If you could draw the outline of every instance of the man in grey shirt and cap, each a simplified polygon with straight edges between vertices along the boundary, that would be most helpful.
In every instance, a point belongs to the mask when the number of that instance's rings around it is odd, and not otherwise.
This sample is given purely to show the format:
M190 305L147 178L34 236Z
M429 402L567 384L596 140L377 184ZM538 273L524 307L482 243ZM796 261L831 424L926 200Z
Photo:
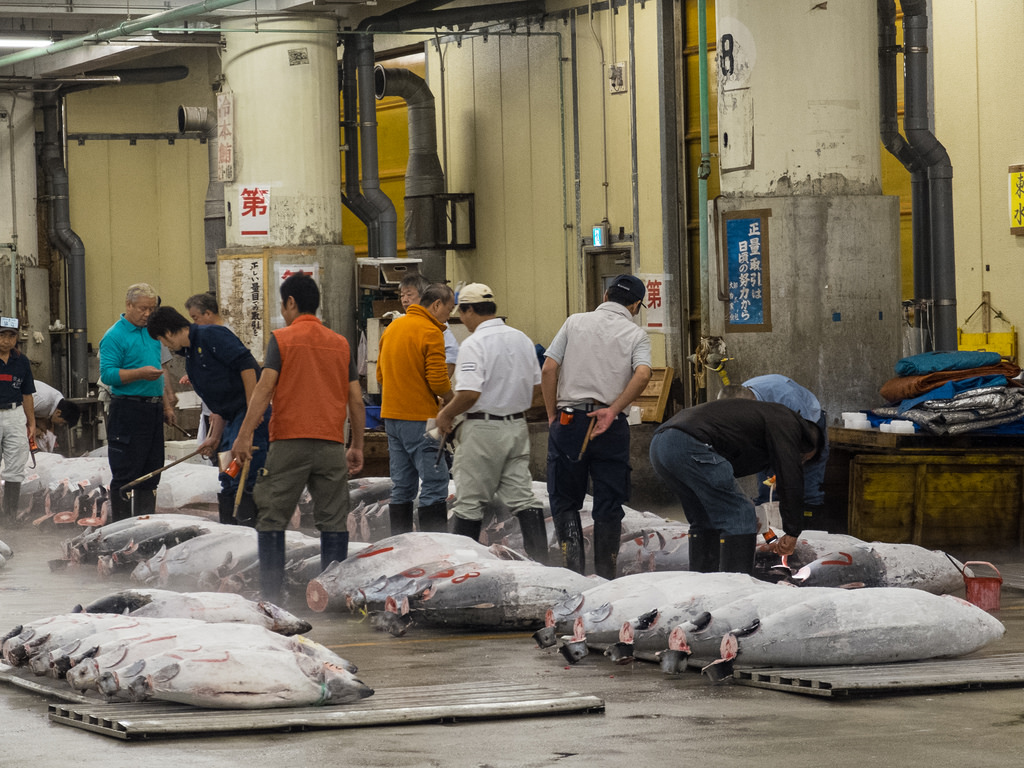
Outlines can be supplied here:
M596 574L614 579L624 505L630 497L629 430L625 412L645 388L651 376L651 343L645 331L634 322L645 296L645 284L632 274L617 275L604 294L604 301L592 312L570 315L546 351L542 375L542 387L549 424L547 480L552 512L565 567L584 573L584 555L580 511L590 479L593 485L594 557Z

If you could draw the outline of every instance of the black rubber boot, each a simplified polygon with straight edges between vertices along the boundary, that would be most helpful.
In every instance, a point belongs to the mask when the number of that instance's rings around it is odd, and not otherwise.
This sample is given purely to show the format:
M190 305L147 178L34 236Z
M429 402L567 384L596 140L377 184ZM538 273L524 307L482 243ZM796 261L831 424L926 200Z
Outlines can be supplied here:
M482 520L471 520L455 515L453 519L453 528L452 533L468 537L478 542L482 526Z
M390 530L390 535L396 535L411 532L413 529L413 502L397 503L392 502L389 506Z
M720 547L720 538L717 531L708 529L697 529L690 527L688 534L689 558L689 571L710 573L719 571Z
M343 562L347 557L349 534L347 531L343 532L335 532L323 531L320 533L321 553L321 573L325 570L334 562Z
M616 578L617 574L617 558L620 546L621 532L621 523L601 523L595 521L594 530L594 554L595 574L609 580Z
M448 510L446 500L442 500L433 504L419 507L418 526L418 530L422 532L447 532L448 528Z
M257 515L257 507L252 492L244 491L235 515L235 524L250 527L255 527Z
M119 488L110 494L110 518L108 522L117 522L121 520L127 519L132 516L131 500L123 496Z
M539 508L526 508L515 513L519 521L525 552L534 561L546 565L548 560L548 546L547 531L545 526L543 510Z
M20 500L21 482L5 482L3 486L2 515L5 523L13 525L17 520L17 513Z
M721 539L719 572L735 572L749 574L753 573L757 534L743 534L739 535L723 536Z
M149 489L145 490L135 490L133 498L134 503L133 516L151 515L155 513L156 507L156 489Z
M285 531L259 531L258 536L258 550L260 570L260 591L262 599L275 603L280 603L282 596L285 559Z
M217 494L218 506L218 519L221 524L230 525L235 524L234 513L234 494L230 491L222 491Z
M585 571L585 554L581 522L579 512L573 511L563 515L561 520L556 520L556 528L562 554L562 566L583 575Z

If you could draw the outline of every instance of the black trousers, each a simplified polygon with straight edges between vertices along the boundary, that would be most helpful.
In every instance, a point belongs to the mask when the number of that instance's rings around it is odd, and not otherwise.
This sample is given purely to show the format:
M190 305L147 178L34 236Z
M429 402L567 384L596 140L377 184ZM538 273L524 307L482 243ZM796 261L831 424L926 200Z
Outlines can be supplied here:
M111 496L117 493L122 486L164 465L164 423L162 402L143 402L118 398L113 398L106 421L108 449L108 459L112 476L110 487ZM155 490L161 477L158 475L135 487L140 490Z

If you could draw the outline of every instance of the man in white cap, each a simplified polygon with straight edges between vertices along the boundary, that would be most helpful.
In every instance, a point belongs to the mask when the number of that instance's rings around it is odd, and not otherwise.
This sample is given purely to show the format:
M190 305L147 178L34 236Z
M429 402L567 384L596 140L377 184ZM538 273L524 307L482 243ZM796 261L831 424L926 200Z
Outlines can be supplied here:
M458 304L459 316L472 335L459 348L454 398L437 415L437 425L444 434L452 431L455 417L465 413L465 420L460 424L453 468L456 491L454 532L477 540L480 534L484 507L493 500L500 501L515 513L519 521L527 554L537 562L547 562L547 540L543 511L532 491L532 479L529 468L530 442L525 414L540 388L541 374L533 343L524 333L507 325L498 317L494 294L488 286L473 282L460 290Z
M4 482L2 506L3 520L7 525L14 522L20 497L20 491L30 453L29 438L35 431L35 420L33 403L34 381L29 360L15 348L18 340L19 322L17 318L1 317L0 322L0 447L2 451L3 467L2 477Z

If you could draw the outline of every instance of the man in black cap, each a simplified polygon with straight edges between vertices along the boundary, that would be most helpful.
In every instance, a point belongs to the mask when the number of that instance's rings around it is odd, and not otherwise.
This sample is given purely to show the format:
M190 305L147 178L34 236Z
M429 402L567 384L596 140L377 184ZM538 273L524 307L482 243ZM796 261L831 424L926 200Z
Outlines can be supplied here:
M584 554L580 511L590 479L593 485L594 559L596 573L606 578L615 578L624 504L630 497L629 433L625 412L643 391L651 377L651 352L649 336L633 319L638 314L645 296L645 284L634 275L622 274L611 281L602 302L593 312L570 315L546 351L542 375L542 387L549 424L547 479L552 514L563 555L563 566L584 573Z

